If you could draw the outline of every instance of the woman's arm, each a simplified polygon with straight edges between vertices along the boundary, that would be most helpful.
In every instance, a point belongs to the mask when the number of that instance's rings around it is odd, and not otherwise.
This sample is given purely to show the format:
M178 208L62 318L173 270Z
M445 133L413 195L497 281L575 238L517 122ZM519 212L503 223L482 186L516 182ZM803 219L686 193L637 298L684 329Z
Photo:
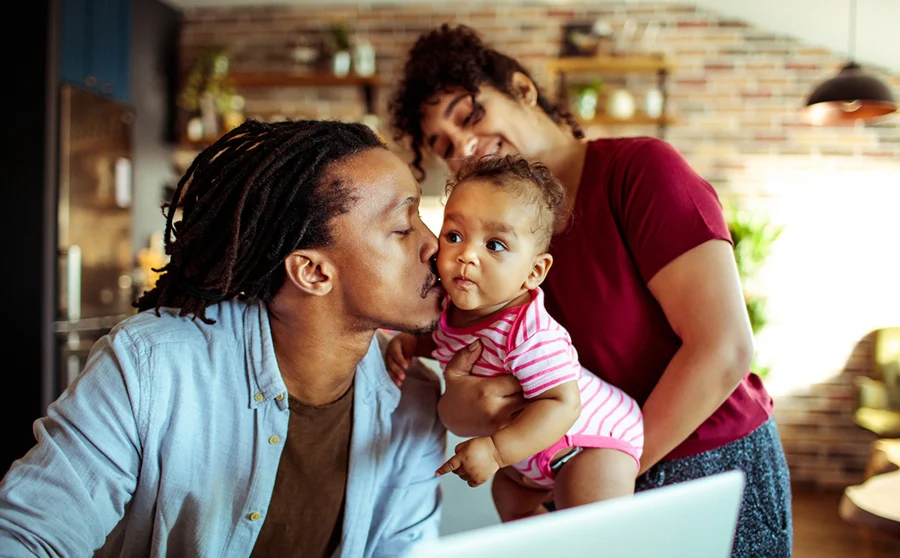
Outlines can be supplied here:
M645 472L682 442L726 400L747 373L754 353L753 338L731 245L724 240L710 240L684 253L662 268L648 283L648 287L661 306L672 328L682 341L682 346L676 353L642 408L645 428L645 440L640 473Z
M482 352L481 341L476 341L467 348L457 352L444 369L446 388L438 404L438 413L441 420L448 430L461 437L490 436L499 429L507 425L518 412L522 411L526 403L519 380L511 375L502 375L495 377L480 377L471 374L472 368Z

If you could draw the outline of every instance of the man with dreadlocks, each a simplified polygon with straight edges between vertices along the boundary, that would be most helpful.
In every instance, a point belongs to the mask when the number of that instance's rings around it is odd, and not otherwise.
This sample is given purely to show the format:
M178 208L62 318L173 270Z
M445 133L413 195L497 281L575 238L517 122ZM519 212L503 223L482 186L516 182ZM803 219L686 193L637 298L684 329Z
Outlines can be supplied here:
M374 333L380 328L423 333L436 326L442 293L431 264L438 242L418 216L420 189L409 168L362 125L311 121L266 124L250 121L229 133L197 157L180 182L167 209L166 249L171 258L155 287L136 302L141 312L123 321L95 345L84 372L34 425L37 445L12 467L0 485L0 554L7 556L59 555L174 556L397 556L415 541L437 535L441 507L435 471L443 462L445 433L436 415L439 385L425 376L405 383L401 391L389 380ZM460 366L470 368L475 355L462 352Z

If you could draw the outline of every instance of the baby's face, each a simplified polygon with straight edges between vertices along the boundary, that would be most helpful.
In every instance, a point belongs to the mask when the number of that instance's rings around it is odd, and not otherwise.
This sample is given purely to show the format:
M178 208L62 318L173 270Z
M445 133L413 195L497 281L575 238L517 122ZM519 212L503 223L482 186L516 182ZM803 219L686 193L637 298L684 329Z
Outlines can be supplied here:
M442 284L456 307L463 310L473 310L499 307L517 297L526 290L524 283L532 269L538 252L538 235L533 231L536 209L528 204L525 196L493 185L485 181L473 179L456 186L446 203L437 262Z

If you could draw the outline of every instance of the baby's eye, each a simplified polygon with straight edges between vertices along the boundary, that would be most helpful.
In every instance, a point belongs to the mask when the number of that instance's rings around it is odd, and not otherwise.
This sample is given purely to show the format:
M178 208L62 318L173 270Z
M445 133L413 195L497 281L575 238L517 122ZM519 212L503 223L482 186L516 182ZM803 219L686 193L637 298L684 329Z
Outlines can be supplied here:
M486 246L488 250L498 252L507 250L506 248L500 241L492 240L487 242Z
M457 243L461 241L461 238L459 234L455 232L448 232L445 236L446 240L450 243Z

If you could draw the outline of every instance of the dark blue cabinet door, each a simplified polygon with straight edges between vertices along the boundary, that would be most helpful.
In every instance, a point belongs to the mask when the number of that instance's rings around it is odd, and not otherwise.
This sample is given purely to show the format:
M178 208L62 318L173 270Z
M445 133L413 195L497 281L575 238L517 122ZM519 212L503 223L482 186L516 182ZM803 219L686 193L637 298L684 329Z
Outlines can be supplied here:
M92 91L126 102L130 100L131 9L131 0L61 0L61 43L60 70L62 80L78 84Z
M84 82L90 75L88 67L90 55L89 50L88 23L90 12L87 0L62 0L60 12L60 74L63 81L90 87L90 83Z
M112 96L116 78L116 36L118 24L118 0L92 0L92 18L89 23L90 29L92 70L97 78L99 91L106 95Z
M131 14L131 0L118 0L117 18L114 36L115 40L114 49L116 53L115 62L113 96L125 102L130 101L130 70L132 25Z

